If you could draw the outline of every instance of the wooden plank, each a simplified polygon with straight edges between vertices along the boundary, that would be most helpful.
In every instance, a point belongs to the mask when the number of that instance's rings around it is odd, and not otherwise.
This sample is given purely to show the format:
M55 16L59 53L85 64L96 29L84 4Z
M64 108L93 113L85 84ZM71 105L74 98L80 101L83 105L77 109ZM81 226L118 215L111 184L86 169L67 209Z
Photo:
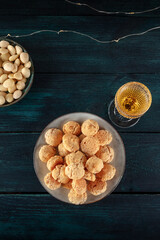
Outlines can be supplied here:
M36 72L63 73L135 73L151 73L160 72L160 64L159 39L160 30L157 30L142 36L131 37L117 43L107 44L106 45L94 42L93 40L71 33L61 33L60 35L53 33L44 33L25 38L15 39L25 47L29 52L34 61ZM156 18L138 17L134 18L126 17L105 16L85 17L71 17L67 16L62 17L32 16L20 16L10 17L0 16L0 36L6 35L9 33L13 35L25 34L42 29L54 29L52 30L68 29L78 31L92 36L101 40L109 40L116 39L122 36L133 33L142 32L147 29L160 25L160 18Z
M129 81L138 81L143 83L148 86L151 91L153 98L153 102L150 109L133 128L123 130L117 127L117 131L138 132L159 132L160 128L159 124L160 112L159 104L160 100L160 86L159 84L160 74L137 74L139 75L131 74L89 74L36 74L33 86L27 96L23 100L16 104L6 108L2 108L0 112L0 117L1 121L0 128L0 132L31 131L42 131L45 126L56 118L62 115L73 112L90 112L103 118L110 122L107 111L109 103L114 97L116 92L120 86Z
M126 153L126 168L124 176L120 184L116 190L116 192L159 192L160 188L160 171L159 164L160 154L159 150L160 134L146 134L138 133L134 134L126 133L121 134L121 135L125 145ZM44 192L44 191L37 178L34 172L33 165L33 152L34 146L39 135L34 133L30 134L13 134L15 133L6 134L2 133L4 134L0 134L1 143L0 150L0 165L1 163L0 174L1 178L0 185L0 192Z
M32 1L23 0L23 2L19 0L15 2L14 2L10 0L8 1L4 1L2 7L1 5L0 14L3 15L57 15L61 15L65 16L69 15L73 16L78 15L104 15L96 12L86 7L81 7L77 6L67 3L63 0L48 0L44 2L43 0L39 0L37 5L37 1ZM129 1L121 0L122 1L114 0L115 1L110 0L106 1L100 0L101 1L93 0L92 1L86 0L76 1L72 0L75 2L87 3L96 8L101 10L114 12L115 11L125 11L129 12L138 11L142 11L153 8L159 6L159 1L157 0L147 1L142 1L136 2L133 0ZM144 13L143 16L159 16L160 11L158 10L154 12ZM137 15L133 15L132 17L136 16Z
M54 199L48 195L0 195L0 204L1 208L0 221L0 234L2 239L52 239L60 240L67 239L86 239L84 240L95 239L99 240L106 239L118 240L125 239L151 239L158 240L160 235L159 220L160 222L160 195L123 195L113 195L94 204L80 206L76 206L62 203Z

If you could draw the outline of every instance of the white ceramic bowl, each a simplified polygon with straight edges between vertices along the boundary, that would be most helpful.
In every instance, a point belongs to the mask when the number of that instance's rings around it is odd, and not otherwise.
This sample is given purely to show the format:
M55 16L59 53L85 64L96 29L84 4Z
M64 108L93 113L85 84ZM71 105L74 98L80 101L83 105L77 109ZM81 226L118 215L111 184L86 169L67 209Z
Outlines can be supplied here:
M124 173L125 165L125 150L123 142L119 134L118 133L108 122L101 118L95 115L88 113L79 112L75 113L71 113L60 117L52 121L42 132L35 146L34 151L33 160L34 158L34 168L37 176L40 182L47 192L48 192L54 197L60 200L65 202L70 203L68 199L68 192L70 191L62 187L56 190L52 190L48 189L46 185L44 183L44 176L49 172L47 168L45 163L44 163L40 160L38 155L40 147L45 144L44 135L45 131L50 128L57 128L62 129L63 124L71 120L73 120L79 122L80 124L84 121L88 119L92 119L98 122L100 129L105 129L111 132L113 137L113 139L110 145L114 150L115 154L113 161L110 163L117 169L116 174L112 180L108 181L107 182L107 189L103 194L96 196L91 195L89 192L87 192L88 196L87 201L84 203L87 204L92 203L100 200L109 195L118 185Z

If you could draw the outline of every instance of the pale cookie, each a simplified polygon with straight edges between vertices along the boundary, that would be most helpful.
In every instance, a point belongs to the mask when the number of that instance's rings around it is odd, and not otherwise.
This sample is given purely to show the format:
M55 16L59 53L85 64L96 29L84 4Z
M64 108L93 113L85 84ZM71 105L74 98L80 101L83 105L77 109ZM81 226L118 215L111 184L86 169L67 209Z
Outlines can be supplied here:
M62 184L62 188L63 187L67 189L72 189L72 181L71 179L68 183L64 184Z
M87 187L88 191L92 194L96 196L101 194L105 192L107 188L107 183L105 182L103 182L99 179L97 179L93 182L89 182L88 186Z
M52 190L56 190L56 189L60 188L61 185L62 184L57 181L52 177L52 173L48 173L44 178L44 182L48 188Z
M96 177L101 179L101 181L105 181L110 180L115 176L116 172L116 168L113 166L107 163L104 163L104 167L97 175L96 173Z
M67 166L63 165L56 165L52 172L52 177L59 182L64 184L68 183L70 179L69 180L68 176L65 175L65 167Z
M101 146L99 150L96 154L97 157L103 160L103 162L105 162L109 163L113 160L114 156L114 152L113 148L112 148L109 146Z
M63 164L63 158L61 156L55 155L55 156L50 158L47 163L47 167L51 172L53 170L55 166L59 164Z
M85 164L87 160L86 156L80 151L75 152L77 153L71 153L66 156L65 159L67 165L73 164L77 164L80 163Z
M74 164L68 165L65 169L65 174L71 179L80 179L84 176L85 172L83 164L79 163L80 164Z
M45 145L41 147L39 153L39 157L42 162L46 162L52 157L56 154L56 149L53 147L49 145Z
M82 194L86 192L87 190L87 184L85 179L81 178L82 179L74 180L72 182L72 186L74 191L78 194Z
M65 133L69 133L75 135L79 135L81 132L81 128L80 124L74 121L70 121L68 122L63 125L63 132Z
M84 121L81 128L82 133L86 136L93 136L98 132L99 128L99 126L97 122L93 120L87 119L89 120Z
M87 198L87 193L86 192L82 194L78 194L72 189L71 189L68 195L68 198L70 202L77 205L82 204L85 202L86 202Z
M99 130L98 133L93 137L96 137L98 140L100 145L103 146L111 143L112 139L112 136L110 132L106 130Z
M48 142L48 144L53 146L55 147L59 145L61 143L63 134L61 130L54 128L47 130L45 134L45 139L47 144Z
M79 150L79 139L76 135L70 134L66 134L64 135L62 141L63 139L63 144L66 149L70 152L77 152L75 151Z
M89 181L95 181L96 180L96 176L92 173L87 170L86 170L83 178Z
M81 134L79 137L80 143L86 136L84 134Z
M64 143L60 143L58 146L58 151L60 156L64 157L68 154L70 153L67 149L66 150L63 144Z
M85 167L87 168L87 170L94 174L99 173L102 169L104 165L102 160L99 158L98 159L95 155L91 157L87 160Z
M86 155L91 156L95 154L96 154L96 153L99 149L99 144L97 139L93 137L85 137L82 141L80 145L81 147L81 149Z

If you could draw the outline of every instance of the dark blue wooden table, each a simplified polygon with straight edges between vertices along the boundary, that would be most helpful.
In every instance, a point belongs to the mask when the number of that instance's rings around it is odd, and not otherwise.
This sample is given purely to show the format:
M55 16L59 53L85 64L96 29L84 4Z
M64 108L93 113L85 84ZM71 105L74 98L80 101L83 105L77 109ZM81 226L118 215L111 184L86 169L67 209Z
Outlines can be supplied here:
M153 239L160 239L160 120L160 31L156 30L142 36L129 38L116 43L103 45L81 36L70 33L60 34L44 33L25 38L15 39L27 49L33 59L35 67L35 73L34 84L27 96L20 102L10 107L0 109L0 240L45 239ZM138 81L147 85L151 91L153 98L151 109L141 119L137 125L132 128L123 130L117 128L125 144L127 161L124 177L114 193L101 201L90 205L76 206L66 204L55 199L46 193L38 181L34 172L32 155L34 146L41 131L53 119L67 113L84 111L96 114L108 121L107 108L116 91L120 86L129 81ZM15 1L1 1L0 16L0 36L8 34L19 35L42 29L69 29L82 32L103 40L110 40L131 33L140 32L152 27L160 25L160 11L137 15L128 16L120 15L105 15L99 14L87 8L71 5L61 0L42 0L36 1L19 0ZM89 4L100 9L110 11L139 11L159 6L159 0L145 1L130 1L120 0L98 1L94 0Z

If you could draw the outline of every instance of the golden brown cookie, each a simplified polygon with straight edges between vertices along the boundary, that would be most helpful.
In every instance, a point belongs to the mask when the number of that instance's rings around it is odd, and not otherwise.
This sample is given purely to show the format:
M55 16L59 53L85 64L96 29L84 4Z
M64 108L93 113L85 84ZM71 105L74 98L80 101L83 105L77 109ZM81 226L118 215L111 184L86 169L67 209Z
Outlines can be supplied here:
M86 136L84 134L81 134L79 137L80 143Z
M59 182L64 184L68 183L70 179L69 180L68 176L65 175L65 167L67 166L63 165L56 165L52 172L52 177Z
M85 172L83 164L79 163L80 164L72 164L68 165L65 169L65 174L71 179L81 179L84 175Z
M50 158L47 163L47 167L51 172L53 170L55 166L59 164L63 164L63 158L61 156L55 155L55 156Z
M63 134L61 130L56 128L51 128L53 129L48 129L45 134L45 139L46 143L55 147L59 145L61 143Z
M97 179L93 182L89 182L88 186L87 187L88 191L92 194L96 196L101 194L105 192L107 188L107 183L105 182L103 182L99 179Z
M94 173L98 173L102 170L103 166L103 162L102 159L99 158L94 155L95 156L93 156L89 158L88 159L85 166L86 167L88 171L91 171L89 172L96 174Z
M72 186L74 191L78 194L82 194L86 192L87 190L87 184L85 179L81 178L82 179L74 179L72 182Z
M114 152L113 148L112 148L108 145L104 146L101 146L99 150L96 154L97 157L103 160L103 162L107 162L108 163L112 161L114 157Z
M64 157L68 154L70 153L67 149L66 150L63 144L64 143L60 143L58 146L58 151L60 156Z
M103 146L111 143L112 139L112 136L110 132L106 130L99 130L95 136L93 137L96 137L98 140L100 145Z
M86 170L83 178L89 181L95 181L96 179L96 178L95 174L92 173L87 170Z
M62 141L63 139L63 144L66 149L70 152L75 152L79 150L79 139L76 135L70 134L66 134L64 135Z
M85 155L85 153L84 155L81 151L77 151L75 154L74 152L69 154L65 157L66 164L68 165L72 164L76 164L80 163L85 164L87 159Z
M77 205L82 204L85 202L86 202L87 198L87 193L86 192L82 194L78 194L72 189L71 189L68 195L68 198L70 202Z
M80 145L81 146L81 150L87 155L89 156L93 156L99 149L99 144L97 139L93 137L85 137L82 141Z
M69 133L75 135L79 135L81 132L81 127L79 123L74 121L70 121L66 123L63 125L63 132L65 133Z
M56 154L56 149L53 147L49 145L43 145L40 149L39 153L39 157L42 162L46 162L52 157Z
M81 128L82 133L86 136L93 136L98 132L99 128L99 127L98 123L94 120L89 119L85 121L84 121Z
M64 184L62 184L62 188L63 187L67 189L72 189L72 181L71 179L68 183Z
M56 189L60 188L61 185L62 184L57 181L52 177L52 173L50 172L47 174L46 175L44 178L44 182L48 188L52 190L56 190Z
M96 177L101 179L101 181L105 181L110 180L115 176L116 172L116 168L113 166L107 163L104 163L104 166L102 170L100 170L102 171L98 173L97 172Z
M94 155L95 156L90 157L87 161L85 166L87 169L89 171L94 174L98 173L102 170L103 166L103 161L99 158Z

